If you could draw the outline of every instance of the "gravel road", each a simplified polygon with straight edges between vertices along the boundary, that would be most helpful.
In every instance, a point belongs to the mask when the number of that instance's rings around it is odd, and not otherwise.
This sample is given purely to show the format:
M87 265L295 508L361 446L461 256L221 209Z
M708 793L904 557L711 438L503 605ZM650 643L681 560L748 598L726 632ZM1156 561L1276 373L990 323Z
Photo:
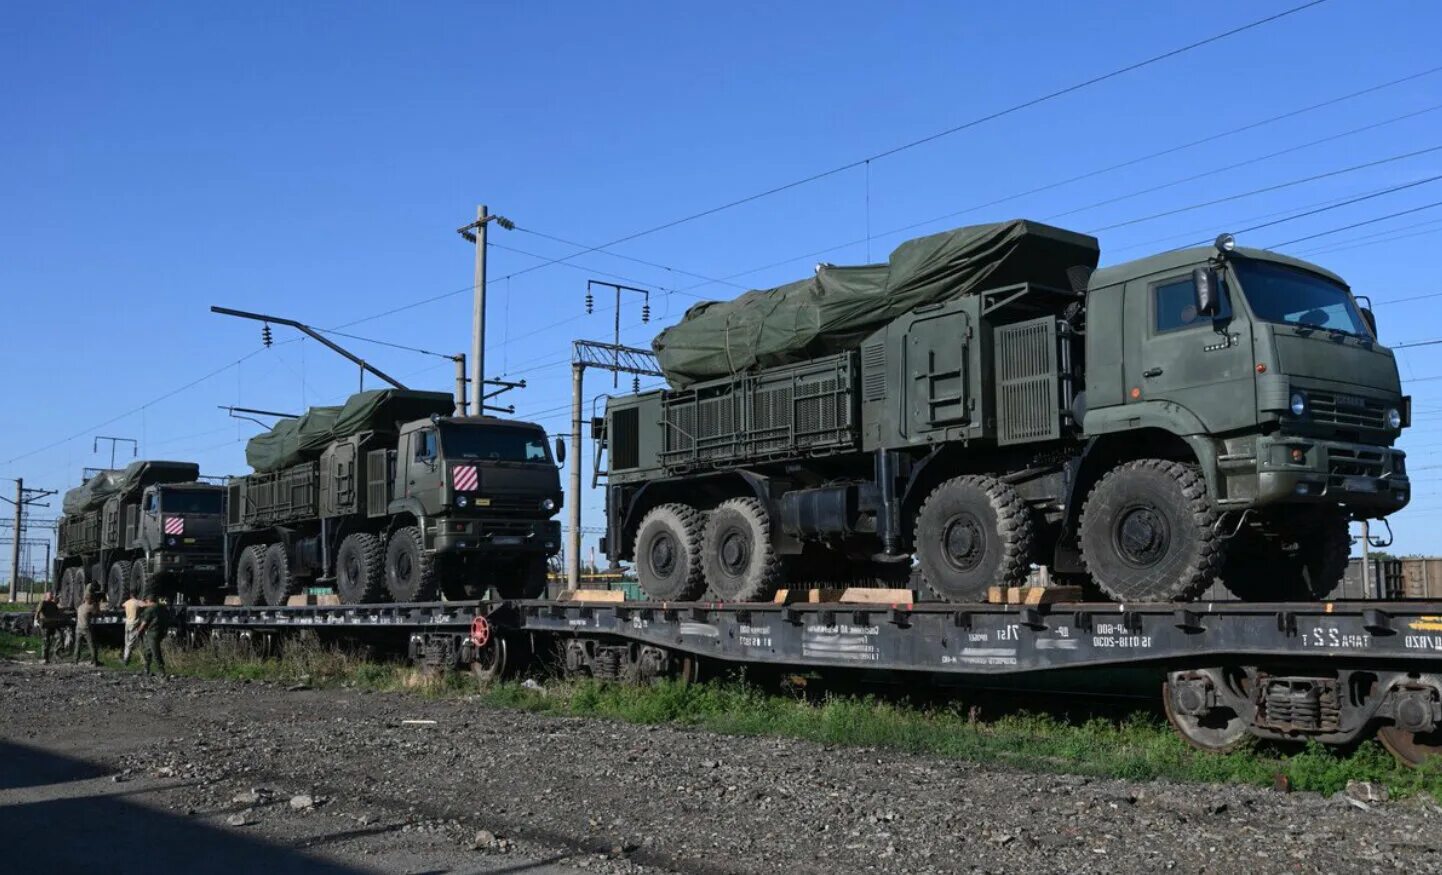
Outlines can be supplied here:
M475 700L332 689L292 691L270 684L174 679L164 682L102 669L6 662L0 672L0 839L21 844L31 828L66 823L56 847L61 870L99 853L122 872L155 858L196 870L491 872L1041 872L1442 872L1442 810L1429 799L1369 803L1244 787L1145 783L1046 775L869 749L831 748L786 739L730 737L683 729L542 716L486 706ZM62 840L83 834L94 837L93 847Z

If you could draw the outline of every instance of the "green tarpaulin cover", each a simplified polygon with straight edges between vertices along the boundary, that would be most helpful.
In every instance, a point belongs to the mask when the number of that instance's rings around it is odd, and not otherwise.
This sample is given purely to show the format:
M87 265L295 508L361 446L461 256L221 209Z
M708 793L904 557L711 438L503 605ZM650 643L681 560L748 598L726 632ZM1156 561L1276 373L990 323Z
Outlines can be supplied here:
M152 460L132 462L118 476L116 485L119 492L130 493L153 484L164 483L181 483L197 481L199 474L199 467L196 463Z
M270 431L251 438L246 445L247 462L257 473L267 473L317 458L332 441L367 431L394 431L398 424L435 415L450 415L455 405L451 394L410 390L382 389L353 394L344 405L312 407L304 416L279 420Z
M729 302L703 302L690 308L680 323L659 334L651 344L672 387L683 388L693 382L796 362L855 348L865 337L889 321L917 307L1024 281L1069 290L1067 270L1075 266L1096 267L1100 251L1096 238L1025 220L1013 221L965 227L908 241L895 248L887 263L852 267L821 266L813 277L771 289L750 291Z
M98 508L103 505L105 500L119 489L118 481L123 471L119 470L103 470L94 475L80 486L67 491L62 499L62 506L65 514L75 514Z

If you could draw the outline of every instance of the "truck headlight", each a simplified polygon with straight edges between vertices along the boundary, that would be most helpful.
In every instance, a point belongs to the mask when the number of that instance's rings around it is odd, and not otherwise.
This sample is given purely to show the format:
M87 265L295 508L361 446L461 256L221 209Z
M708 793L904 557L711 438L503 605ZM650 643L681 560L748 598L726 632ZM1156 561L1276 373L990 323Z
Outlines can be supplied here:
M1301 417L1305 415L1307 411L1307 401L1305 396L1301 393L1293 393L1290 398L1290 403L1289 408L1292 414L1297 417Z
M470 502L467 496L462 495L456 497L455 502L456 506L460 508L464 508L468 506Z
M1402 416L1399 410L1395 408L1388 408L1385 415L1387 424L1390 429L1396 430L1400 430L1402 426Z
M545 498L539 503L542 510L548 513L554 511L556 507L555 501L549 498Z

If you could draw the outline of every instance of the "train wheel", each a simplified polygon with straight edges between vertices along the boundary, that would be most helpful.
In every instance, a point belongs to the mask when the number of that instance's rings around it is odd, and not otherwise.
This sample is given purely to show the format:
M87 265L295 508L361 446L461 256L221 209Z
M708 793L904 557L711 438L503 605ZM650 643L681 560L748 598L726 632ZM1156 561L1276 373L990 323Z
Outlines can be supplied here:
M487 688L500 681L505 676L509 666L509 655L507 642L504 637L496 636L492 631L492 638L478 650L475 660L469 665L473 677L481 688Z
M1246 742L1248 735L1248 719L1224 703L1224 697L1214 694L1211 684L1213 672L1179 672L1170 674L1162 687L1164 709L1169 723L1188 744L1197 749L1214 753L1225 753L1238 749Z
M635 551L635 566L640 586L649 598L666 601L684 601L698 597L705 587L701 543L705 516L686 504L671 503L656 507L647 513L638 530Z
M918 512L914 542L924 584L944 600L958 602L983 600L989 586L1010 586L1024 584L1029 571L1034 541L1034 525L1030 510L1014 488L993 477L970 475L948 479L932 490Z
M381 602L386 597L385 578L385 551L383 542L379 537L368 533L353 533L343 540L337 554L336 587L342 602L349 604L361 604Z
M257 606L264 603L264 591L261 584L264 570L266 547L262 545L246 547L242 552L237 565L236 578L237 592L243 606Z
M1420 733L1403 729L1394 725L1378 727L1377 734L1378 739L1400 764L1411 768L1420 767L1425 761L1442 754L1442 730L1437 729L1424 733Z

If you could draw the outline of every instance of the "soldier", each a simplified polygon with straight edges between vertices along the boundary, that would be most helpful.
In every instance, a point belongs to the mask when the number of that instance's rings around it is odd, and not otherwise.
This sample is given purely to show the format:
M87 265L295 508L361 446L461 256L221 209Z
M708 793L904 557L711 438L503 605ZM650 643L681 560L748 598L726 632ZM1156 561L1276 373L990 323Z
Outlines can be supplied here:
M57 640L61 635L65 620L53 592L46 592L41 602L37 605L34 616L34 624L42 639L42 663L48 664L54 651Z
M80 661L82 645L88 645L92 665L100 666L92 623L93 614L98 610L99 596L98 587L93 586L85 592L84 601L78 606L76 612L75 641L73 654L76 664Z
M133 594L121 604L124 611L124 629L123 664L128 665L133 654L136 650L139 639L138 627L139 623L139 615L145 604Z
M157 668L162 677L166 676L162 647L163 638L171 623L171 618L165 605L160 603L152 596L146 596L144 603L145 607L140 614L140 623L136 633L142 639L145 670L148 677L152 674L152 664Z

